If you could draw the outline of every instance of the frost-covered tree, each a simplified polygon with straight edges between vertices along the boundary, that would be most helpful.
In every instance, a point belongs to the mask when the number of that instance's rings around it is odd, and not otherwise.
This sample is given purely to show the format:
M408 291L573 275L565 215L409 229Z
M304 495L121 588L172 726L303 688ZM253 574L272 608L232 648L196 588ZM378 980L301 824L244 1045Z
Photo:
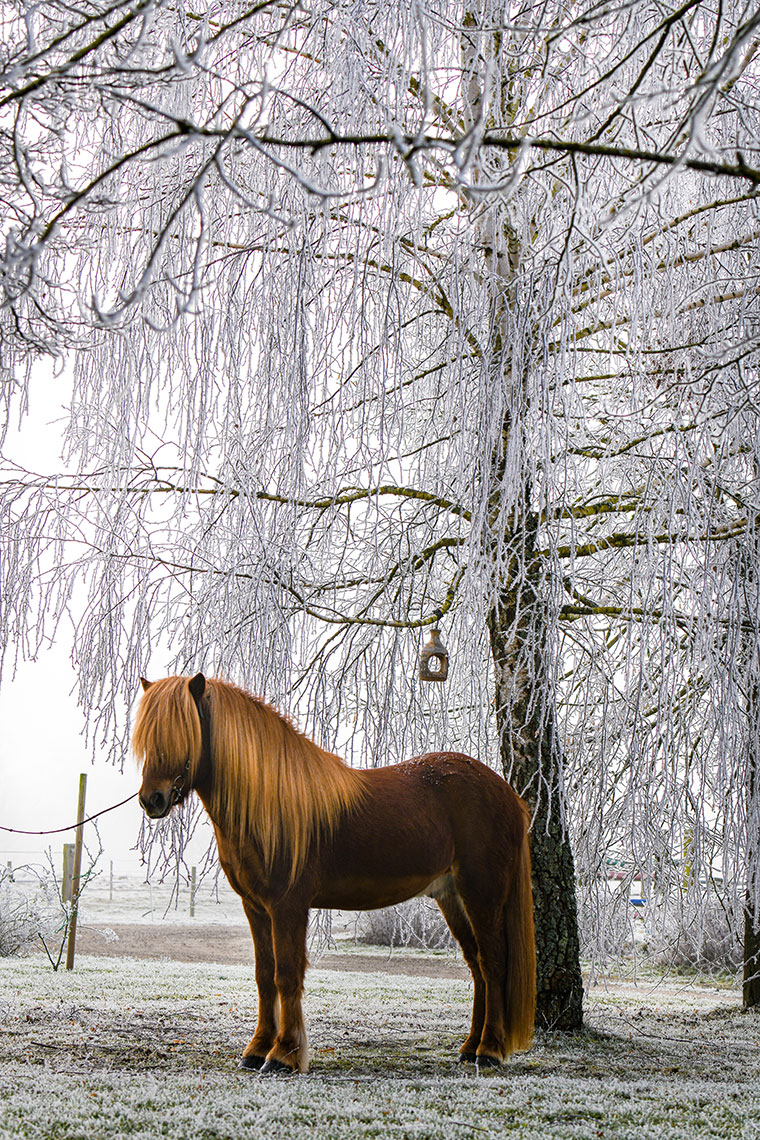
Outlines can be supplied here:
M756 503L758 290L758 14L739 4L462 4L287 3L170 5L147 1L106 6L3 6L5 88L0 100L4 209L2 364L8 400L21 393L34 353L71 354L74 376L64 475L5 470L2 641L32 653L70 617L82 698L104 740L123 727L139 674L202 668L234 676L296 713L321 740L367 763L386 763L414 750L456 746L499 765L532 806L540 1016L547 1025L578 1025L581 999L572 839L583 908L598 948L620 899L607 892L606 866L615 860L643 879L650 899L699 911L718 875L723 905L758 930L758 820L753 684L758 618L752 595ZM422 632L438 623L454 659L448 685L421 687L414 666Z

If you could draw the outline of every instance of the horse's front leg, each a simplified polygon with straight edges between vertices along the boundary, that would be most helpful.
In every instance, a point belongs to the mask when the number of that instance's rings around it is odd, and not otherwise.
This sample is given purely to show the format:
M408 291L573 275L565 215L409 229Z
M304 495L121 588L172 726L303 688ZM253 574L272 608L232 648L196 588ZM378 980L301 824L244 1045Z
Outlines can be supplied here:
M280 1002L280 1026L278 1034L261 1070L262 1074L290 1072L306 1072L308 1067L308 1054L306 1033L302 1009L302 998L305 972L307 964L306 943L308 908L292 901L276 904L271 910L271 916L275 965L275 982Z
M240 1065L241 1069L260 1070L263 1066L267 1056L274 1043L279 1027L278 995L275 980L274 954L271 919L266 911L243 899L243 906L248 919L254 944L255 964L255 976L258 993L258 1019L254 1035L244 1050Z

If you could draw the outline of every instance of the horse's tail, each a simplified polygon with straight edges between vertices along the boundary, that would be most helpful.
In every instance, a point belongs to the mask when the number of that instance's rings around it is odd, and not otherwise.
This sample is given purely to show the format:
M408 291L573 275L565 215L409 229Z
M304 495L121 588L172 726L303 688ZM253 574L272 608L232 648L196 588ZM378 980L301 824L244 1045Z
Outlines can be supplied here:
M504 911L504 917L507 948L507 970L505 992L505 1032L507 1053L528 1048L533 1037L536 1001L536 958L529 840L526 826Z

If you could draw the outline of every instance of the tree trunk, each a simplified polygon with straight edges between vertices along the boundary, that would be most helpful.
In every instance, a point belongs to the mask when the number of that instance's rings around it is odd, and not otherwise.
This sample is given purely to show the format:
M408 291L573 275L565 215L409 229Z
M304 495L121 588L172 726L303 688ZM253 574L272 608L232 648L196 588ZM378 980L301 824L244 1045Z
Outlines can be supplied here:
M560 754L555 742L553 704L543 650L546 617L536 576L535 543L538 520L530 509L529 475L517 491L518 500L506 525L502 492L511 477L507 470L509 453L528 454L520 413L530 402L528 378L533 361L541 359L542 330L535 326L532 310L523 311L517 286L524 247L531 241L523 223L513 222L507 200L484 211L481 199L463 195L480 234L485 274L481 287L490 290L491 336L484 362L494 391L507 397L489 471L489 521L485 537L486 557L493 560L497 593L488 620L495 675L496 706L503 773L526 800L532 813L531 845L537 958L537 1025L547 1028L576 1029L582 1025L582 994L573 858L564 825ZM493 24L489 6L474 1L464 14L461 41L465 128L475 130L482 116L492 114L483 103L488 64L498 69L498 122L506 128L521 114L527 92L526 77L517 54L504 50L504 33Z
M754 918L754 906L748 889L745 911L743 992L743 1005L745 1009L760 1007L760 924L756 924Z
M580 965L574 866L569 840L559 813L559 804L555 796L555 802L539 808L533 822L531 846L537 954L537 1024L542 1027L570 1030L580 1028L583 1018L583 984Z
M760 693L755 683L751 689L748 705L749 725L749 740L747 760L747 881L744 916L743 975L743 1005L745 1009L760 1007L760 915L756 908L759 868L760 846L760 742L758 738L760 722Z
M573 857L565 825L562 792L561 754L554 730L554 707L542 646L534 645L542 608L535 588L526 587L524 577L521 590L503 593L489 615L489 629L495 669L495 690L503 772L527 803L532 814L531 847L537 959L537 1026L548 1029L574 1030L582 1026L583 983L581 974Z

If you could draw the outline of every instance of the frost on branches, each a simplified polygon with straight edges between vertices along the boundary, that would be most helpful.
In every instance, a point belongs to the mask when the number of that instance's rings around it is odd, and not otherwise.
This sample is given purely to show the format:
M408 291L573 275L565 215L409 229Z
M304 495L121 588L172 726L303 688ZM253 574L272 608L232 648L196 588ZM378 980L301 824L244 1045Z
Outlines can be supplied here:
M177 5L142 1L82 7L2 5L4 85L0 97L0 172L4 200L0 358L7 405L23 402L31 361L52 356L71 364L74 382L61 471L37 474L4 464L2 644L32 654L52 633L70 636L97 745L122 747L139 674L202 670L235 678L296 715L302 727L358 764L385 764L424 749L460 748L502 768L532 806L542 1017L550 1024L577 1024L581 1014L574 884L576 879L585 951L600 963L627 942L629 884L640 881L657 937L687 922L700 937L716 907L750 950L760 914L758 738L758 244L760 16L738 4L509 4L272 2ZM437 622L454 661L447 686L420 687L414 666L423 632ZM752 962L744 1000L760 1001Z

